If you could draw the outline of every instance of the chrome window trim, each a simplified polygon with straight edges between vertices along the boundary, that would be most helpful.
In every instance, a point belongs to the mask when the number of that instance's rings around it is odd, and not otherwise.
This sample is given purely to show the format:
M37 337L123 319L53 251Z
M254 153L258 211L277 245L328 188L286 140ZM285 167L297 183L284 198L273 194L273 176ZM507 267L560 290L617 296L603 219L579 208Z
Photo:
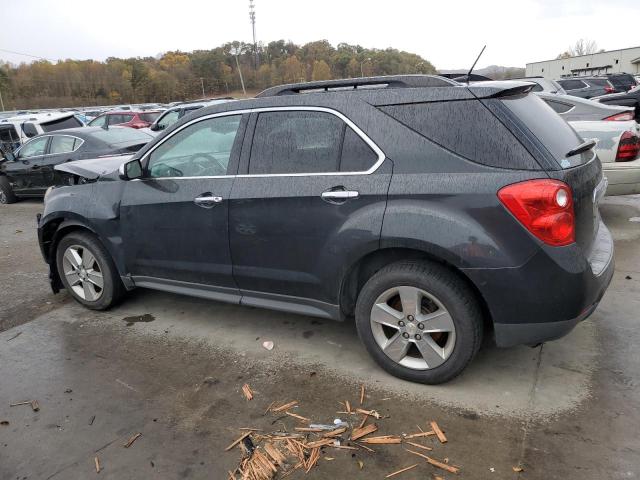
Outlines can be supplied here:
M176 134L191 125L206 120L219 117L255 113L286 111L315 111L329 113L341 119L348 126L353 129L356 134L366 142L379 158L367 171L344 172L290 173L266 174L242 174L234 175L175 177L147 177L156 180L205 179L232 178L257 178L282 177L338 176L367 175L374 173L382 164L386 158L384 152L352 121L342 113L327 107L303 106L284 106L282 107L264 107L229 111L206 115L192 120L178 128L155 145L139 159L142 162L146 162L145 169L148 164L149 158L153 151Z

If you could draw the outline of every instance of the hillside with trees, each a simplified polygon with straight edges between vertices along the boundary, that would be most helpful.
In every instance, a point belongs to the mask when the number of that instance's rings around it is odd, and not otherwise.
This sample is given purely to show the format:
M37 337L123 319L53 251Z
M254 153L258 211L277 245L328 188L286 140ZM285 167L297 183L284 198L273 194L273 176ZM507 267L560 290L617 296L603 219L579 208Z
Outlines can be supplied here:
M337 78L395 74L435 73L434 65L417 55L394 49L368 49L361 46L341 43L335 47L325 40L311 42L300 46L289 41L279 40L258 46L257 53L252 44L230 42L211 50L198 50L191 52L167 52L157 57L133 58L107 58L104 62L91 60L66 60L55 63L44 60L14 65L0 62L0 89L6 109L45 108L151 102L165 102L201 98L203 89L206 97L225 95L242 90L240 72L246 88L251 93L273 85L294 82Z

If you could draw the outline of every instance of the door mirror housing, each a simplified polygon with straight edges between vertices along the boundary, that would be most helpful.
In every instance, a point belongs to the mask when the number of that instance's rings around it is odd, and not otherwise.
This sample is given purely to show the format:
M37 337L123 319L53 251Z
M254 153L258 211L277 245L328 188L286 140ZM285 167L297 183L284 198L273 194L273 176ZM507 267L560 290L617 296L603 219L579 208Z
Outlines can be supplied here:
M7 161L15 162L16 161L16 157L14 153L10 152L6 152L2 151L1 153L0 151L0 155Z
M119 168L119 177L123 180L131 180L143 177L142 176L142 166L140 160L133 160L122 164Z
M35 125L32 123L25 123L21 126L24 132L27 137L31 138L39 134L38 133L38 132Z

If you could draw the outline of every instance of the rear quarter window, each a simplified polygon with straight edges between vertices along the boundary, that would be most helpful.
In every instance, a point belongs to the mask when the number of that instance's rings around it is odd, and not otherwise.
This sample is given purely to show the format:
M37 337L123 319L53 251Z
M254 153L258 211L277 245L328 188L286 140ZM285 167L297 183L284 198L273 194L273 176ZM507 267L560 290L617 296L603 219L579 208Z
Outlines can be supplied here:
M540 166L513 134L502 124L490 110L477 100L436 102L386 106L380 109L404 125L431 141L473 162L493 167L530 170L540 170Z

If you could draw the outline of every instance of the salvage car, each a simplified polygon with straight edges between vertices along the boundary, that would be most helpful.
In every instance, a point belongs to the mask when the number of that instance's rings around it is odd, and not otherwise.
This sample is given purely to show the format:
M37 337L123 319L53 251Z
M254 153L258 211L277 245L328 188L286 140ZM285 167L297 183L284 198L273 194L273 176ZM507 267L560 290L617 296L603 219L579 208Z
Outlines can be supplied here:
M556 80L563 87L566 92L566 94L588 99L594 97L616 92L617 91L611 82L607 78L599 77L573 77Z
M499 346L533 345L564 336L595 310L613 275L613 241L597 210L607 185L591 141L585 141L532 91L531 82L483 82L466 86L438 76L403 75L302 83L269 88L254 98L203 108L178 121L126 161L71 162L56 167L86 181L49 190L38 223L38 237L54 291L64 288L84 307L99 310L110 308L129 290L140 287L338 320L354 318L358 334L373 359L385 370L401 378L431 384L445 382L460 374L475 356L485 335L491 335Z
M18 147L28 140L40 134L69 128L82 127L84 124L75 116L74 112L49 112L45 113L28 113L11 116L6 118L0 119L0 136L4 148L10 150Z
M0 203L5 204L14 202L23 197L42 197L49 186L67 184L72 177L53 168L61 163L90 158L118 155L131 154L137 151L150 141L153 137L145 133L123 127L112 127L108 129L96 127L73 128L34 137L13 153L5 153L5 160L0 163Z
M152 132L158 132L164 130L187 114L206 106L222 103L233 100L234 99L231 97L207 100L189 102L185 102L172 107L163 112L153 123L149 128Z

